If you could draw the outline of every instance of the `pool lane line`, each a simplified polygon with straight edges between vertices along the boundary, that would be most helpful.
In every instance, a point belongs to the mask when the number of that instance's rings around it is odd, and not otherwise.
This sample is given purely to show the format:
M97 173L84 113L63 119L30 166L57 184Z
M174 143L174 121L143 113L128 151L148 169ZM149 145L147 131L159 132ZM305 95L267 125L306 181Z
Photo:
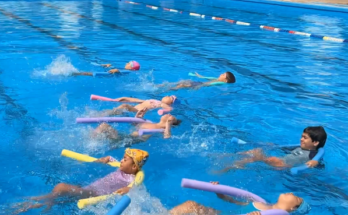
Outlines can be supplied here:
M175 47L170 47L177 44L168 42L155 38L154 38L138 33L132 31L116 25L111 23L89 17L73 12L63 10L56 6L51 5L46 3L40 3L48 7L61 11L62 13L66 13L74 15L108 26L111 28L127 32L131 32L131 34L139 37L144 39L151 38L150 41L159 43L164 46L168 46L171 51L179 53L186 55L190 55L191 57L204 59L215 64L220 64L228 67L234 70L238 73L245 76L251 76L263 78L272 82L268 84L273 85L272 81L278 84L289 86L292 90L293 87L302 87L302 84L293 83L276 79L263 74L260 74L243 67L239 64L232 62L228 59L224 58L208 57L204 54L198 51L188 50L190 51L181 50ZM301 91L300 89L296 88Z
M290 51L297 52L301 51L300 49L292 46L284 46L276 44L270 43L265 43L259 40L251 40L244 37L236 36L234 34L226 32L219 32L212 29L197 26L186 24L187 23L178 22L171 20L164 19L153 16L132 11L125 10L115 6L106 5L101 3L92 2L93 5L103 6L103 7L112 9L124 12L146 17L160 21L162 21L179 25L183 26L197 29L206 32L213 34L220 35L226 37L232 37L237 39L241 41L258 44L258 45L266 47L266 48L275 49L286 51ZM347 64L347 60L345 59L334 57L336 58L333 59L342 61ZM323 56L321 57L327 58L327 56Z
M191 50L189 51L181 50L175 47L170 47L170 45L177 45L174 43L168 43L170 42L163 43L163 40L158 39L143 35L139 33L136 33L130 30L125 29L126 32L130 32L134 35L144 39L151 38L151 41L161 43L161 45L169 47L171 51L192 56L193 57L199 57L215 64L218 64L226 66L240 74L249 77L254 76L252 77L259 78L269 81L268 85L273 88L280 88L275 84L285 85L285 87L293 93L295 92L311 93L305 90L304 90L302 85L298 83L294 83L282 80L277 79L266 75L257 73L250 70L241 66L245 64L231 62L229 59L218 57L220 58L213 57L209 57L199 51L195 51ZM117 29L122 31L124 28L111 23L100 20L98 23L103 24L112 28L114 28L113 25L118 27L114 29ZM78 15L82 18L85 18L92 21L97 21L96 19L89 17L73 12L69 12L69 14ZM40 3L48 7L50 6L54 9L60 9L61 12L66 13L69 11L64 12L64 10L52 5L52 6L46 3ZM296 87L296 90L292 89ZM284 92L283 90L279 92Z
M69 49L75 50L81 54L86 55L86 54L87 53L82 50L87 48L83 47L78 47L74 44L70 42L66 41L60 36L54 34L50 31L36 26L30 22L30 20L25 19L14 14L5 10L0 7L0 13L1 13L7 17L12 18L24 24L29 27L38 31L52 38L60 44Z
M348 43L348 39L334 38L335 37L324 36L296 31L283 29L270 26L256 24L240 21L224 18L201 14L187 11L168 8L163 7L159 6L155 6L146 4L147 3L128 1L123 1L126 3L133 5L138 5L155 10L162 9L163 11L172 12L179 14L187 15L201 18L207 20L215 20L229 22L227 23L245 26L249 26L258 28L274 32L281 32L286 33L303 36L320 39L327 41L343 43Z
M187 23L178 22L171 20L164 19L149 15L136 12L132 11L125 10L118 7L102 4L103 3L92 2L92 4L97 5L116 10L137 15L140 16L147 17L158 21L162 21L175 24L178 25L196 29L213 34L220 35L226 37L232 37L239 40L258 44L271 49L275 48L280 49L287 51L300 51L300 49L292 47L285 46L281 46L276 44L268 43L261 42L260 40L251 40L241 36L237 36L231 33L225 32L219 32L212 29L197 26L186 24Z
M96 23L102 24L111 28L118 30L120 30L132 35L142 37L150 41L160 42L160 43L168 45L175 45L175 44L159 39L147 36L127 29L112 23L106 22L102 20L90 17L74 12L65 10L59 7L46 3L39 3L41 4L52 9L54 9L67 14L74 15L78 17L83 18Z

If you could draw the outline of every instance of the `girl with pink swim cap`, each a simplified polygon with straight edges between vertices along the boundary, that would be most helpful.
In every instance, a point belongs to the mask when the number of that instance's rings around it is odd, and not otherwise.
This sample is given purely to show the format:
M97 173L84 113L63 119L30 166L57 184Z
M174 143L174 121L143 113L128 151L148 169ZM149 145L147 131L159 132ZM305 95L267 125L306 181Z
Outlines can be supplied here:
M131 70L136 71L140 69L140 64L136 61L130 61L125 65L125 69L127 70ZM110 73L112 73L110 74L121 72L117 69L112 69L108 71ZM105 64L101 66L108 68L112 66L111 64Z
M136 71L140 69L140 64L136 61L130 61L125 65L124 69L127 70ZM77 73L72 73L72 76L93 76L93 73L91 72L75 72ZM111 69L107 72L111 74L118 73L121 71L119 69ZM109 64L103 64L100 66L106 67L104 68L109 68L113 65Z

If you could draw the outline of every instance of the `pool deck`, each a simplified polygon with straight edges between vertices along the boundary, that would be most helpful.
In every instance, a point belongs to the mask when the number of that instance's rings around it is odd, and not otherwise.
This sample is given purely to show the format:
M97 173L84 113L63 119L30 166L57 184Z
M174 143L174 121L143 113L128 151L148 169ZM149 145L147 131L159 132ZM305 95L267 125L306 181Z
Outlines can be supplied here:
M337 6L341 5L344 6L348 6L348 0L278 0L281 1L292 2L301 3L318 4L318 3L321 4L331 4Z

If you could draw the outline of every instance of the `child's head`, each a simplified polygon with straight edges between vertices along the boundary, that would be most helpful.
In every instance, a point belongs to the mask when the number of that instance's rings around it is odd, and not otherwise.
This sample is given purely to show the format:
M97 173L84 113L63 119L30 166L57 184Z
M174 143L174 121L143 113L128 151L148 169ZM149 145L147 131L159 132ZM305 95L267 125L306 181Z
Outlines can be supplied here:
M321 126L315 126L313 127L308 127L304 129L301 139L301 148L309 150L315 150L325 146L327 135L323 127Z
M161 122L165 123L166 122L169 120L173 121L173 125L179 125L181 122L182 121L175 118L177 117L175 117L170 114L166 114L161 117Z
M177 98L173 95L171 96L166 96L162 98L161 102L167 104L168 105L172 105L176 99Z
M219 81L227 83L235 83L236 80L234 75L230 72L226 72L222 74L221 74L218 79Z
M288 212L293 212L295 211L300 214L304 214L308 213L311 208L303 199L297 196L296 196L292 193L283 193L285 194L281 194L278 199L277 205L279 208Z
M125 69L128 70L139 70L140 68L140 64L138 62L134 61L132 61L128 62L125 66Z
M145 163L149 155L148 152L142 150L136 149L134 149L126 148L124 156L120 163L120 170L128 174L133 174L135 175L142 167Z

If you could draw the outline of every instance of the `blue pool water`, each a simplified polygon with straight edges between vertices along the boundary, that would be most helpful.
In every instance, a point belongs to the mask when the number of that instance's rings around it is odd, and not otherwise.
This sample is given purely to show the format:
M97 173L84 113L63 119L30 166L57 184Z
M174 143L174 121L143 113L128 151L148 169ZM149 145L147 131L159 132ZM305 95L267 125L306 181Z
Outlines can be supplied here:
M348 214L348 183L346 137L348 99L347 88L348 45L343 43L335 43L294 35L265 31L255 28L233 25L220 21L206 20L147 8L118 1L0 1L0 96L1 100L0 191L1 213L9 214L10 206L28 196L40 195L49 192L58 182L85 185L109 173L113 168L94 164L83 164L60 156L61 149L67 149L99 157L109 155L121 158L124 151L123 146L118 148L106 141L89 140L89 133L96 125L75 125L75 117L88 116L99 110L111 108L116 104L89 101L90 94L112 97L129 96L158 99L169 93L157 88L156 84L188 79L187 72L198 72L207 76L217 76L226 70L236 74L237 82L233 85L207 88L199 90L182 90L175 92L182 104L172 113L184 122L173 130L173 137L165 140L158 135L135 147L149 151L151 157L144 168L146 173L145 186L131 192L132 204L124 214L166 214L167 210L187 200L195 200L202 204L222 210L238 211L238 207L221 201L214 194L180 188L180 182L183 177L206 181L219 181L223 184L244 188L274 202L281 192L292 192L306 199L312 206L311 215ZM296 176L291 175L288 171L276 171L262 164L254 164L245 169L219 175L212 173L233 162L234 157L219 158L218 153L233 153L252 148L252 145L232 145L229 140L234 136L255 143L273 142L282 145L298 144L303 129L310 125L323 125L328 133L328 138L323 168L307 171ZM340 38L348 38L348 27L346 18L316 14L291 16L279 13L272 14L256 8L221 8L204 6L201 1L157 1L146 0L148 4L223 17L241 21ZM129 59L141 62L141 72L113 78L69 77L69 73L79 71L105 72L98 64L109 63L122 67ZM49 214L106 214L115 200L111 200L79 212L75 203L54 207ZM131 129L128 124L114 125L118 130L127 133ZM147 117L155 122L159 117L153 110ZM40 214L41 210L32 210L26 214Z

